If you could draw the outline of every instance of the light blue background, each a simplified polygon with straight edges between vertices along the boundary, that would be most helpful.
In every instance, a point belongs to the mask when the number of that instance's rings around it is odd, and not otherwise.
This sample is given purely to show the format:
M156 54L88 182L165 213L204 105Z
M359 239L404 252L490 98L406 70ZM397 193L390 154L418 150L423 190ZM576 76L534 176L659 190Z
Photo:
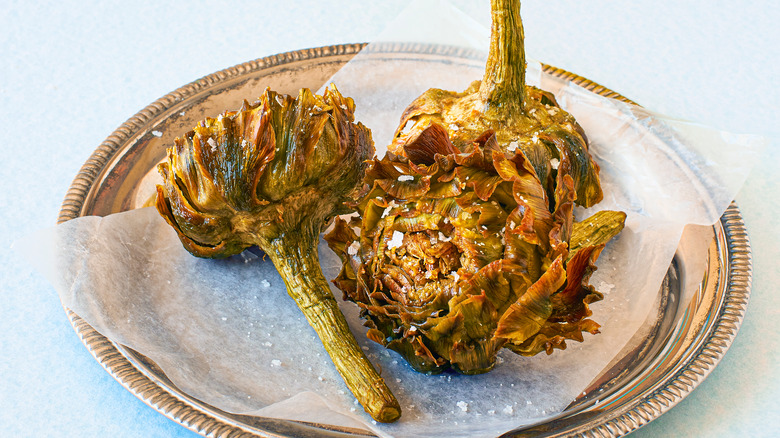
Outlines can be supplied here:
M371 40L407 1L183 2L67 1L47 2L4 1L0 6L0 167L0 285L0 436L189 437L197 436L143 404L107 374L78 340L51 286L9 250L11 243L24 235L55 223L62 199L79 168L101 141L125 120L162 95L207 74L249 60L289 50ZM780 432L780 391L779 364L780 302L778 274L780 215L777 167L780 162L780 124L777 116L780 43L780 8L776 2L640 0L631 2L558 0L527 0L522 7L529 56L593 79L656 111L737 132L762 134L770 138L770 147L737 198L751 236L754 259L754 286L747 317L730 351L704 383L676 407L632 436L667 436L711 437L742 436L777 436ZM459 0L456 4L487 25L489 21L488 2Z

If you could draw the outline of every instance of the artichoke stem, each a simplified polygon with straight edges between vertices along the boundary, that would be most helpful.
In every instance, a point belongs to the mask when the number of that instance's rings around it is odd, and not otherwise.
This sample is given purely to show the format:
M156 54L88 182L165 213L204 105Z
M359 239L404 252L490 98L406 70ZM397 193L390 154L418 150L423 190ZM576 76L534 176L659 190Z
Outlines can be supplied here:
M370 415L376 420L382 422L393 422L401 416L400 405L357 343L322 273L319 263L316 233L303 232L294 236L287 235L270 242L264 249L273 262L286 284L288 293L295 301L309 323L317 333L328 354L350 390Z
M480 86L479 94L486 111L495 111L507 118L514 118L522 113L525 96L525 75L526 65L524 49L524 36L520 13L520 0L491 0L492 20L490 48L484 76Z

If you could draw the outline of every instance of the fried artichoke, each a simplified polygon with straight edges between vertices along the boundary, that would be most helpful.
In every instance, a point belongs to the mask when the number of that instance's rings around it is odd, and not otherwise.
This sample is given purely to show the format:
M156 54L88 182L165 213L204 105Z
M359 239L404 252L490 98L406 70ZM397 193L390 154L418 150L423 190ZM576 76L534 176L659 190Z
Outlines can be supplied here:
M590 207L602 199L597 165L590 158L586 136L572 116L559 108L552 94L526 85L523 34L517 0L492 0L493 20L490 53L484 78L462 93L430 89L406 108L387 157L374 160L364 179L368 190L355 206L360 214L348 222L339 219L325 238L344 263L334 283L361 308L369 338L401 354L415 370L433 375L450 368L467 375L491 371L502 348L528 356L566 348L566 340L583 341L583 332L598 333L599 325L590 319L590 304L604 297L587 283L606 243L624 228L624 212L602 212L582 222L574 222L574 204Z
M401 354L418 371L435 374L450 367L463 374L477 374L492 370L501 347L526 356L565 348L567 339L583 341L582 332L598 333L599 324L589 319L589 304L603 297L587 283L603 246L623 228L624 212L603 212L577 225L573 219L572 208L575 195L571 176L565 176L555 195L555 207L551 212L545 190L528 158L520 151L502 152L491 130L473 142L470 153L459 153L440 125L432 124L404 146L405 156L391 154L374 161L365 178L371 189L356 206L360 216L347 221L339 219L325 238L344 263L336 283L346 298L358 304L369 329L369 338ZM569 166L565 158L560 167Z
M245 102L241 110L226 112L217 118L207 118L167 150L167 158L158 168L165 182L157 187L156 208L178 234L185 248L198 257L227 257L257 244L268 255L284 280L288 291L319 336L344 381L369 414L378 421L391 422L400 416L399 404L355 341L321 271L317 248L320 231L334 215L348 212L343 203L354 198L374 149L369 129L354 120L354 102L331 87L320 97L303 88L296 99L267 90L255 104Z

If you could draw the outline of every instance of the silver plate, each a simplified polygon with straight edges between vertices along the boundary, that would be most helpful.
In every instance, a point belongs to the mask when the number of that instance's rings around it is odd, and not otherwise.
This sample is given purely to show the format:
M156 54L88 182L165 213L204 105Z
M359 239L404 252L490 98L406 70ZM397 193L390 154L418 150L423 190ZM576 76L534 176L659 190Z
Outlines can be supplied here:
M657 301L658 311L653 313L632 343L610 365L607 371L558 416L511 431L507 436L573 436L600 437L625 435L658 417L684 398L713 370L733 341L746 310L752 278L750 245L738 207L733 203L706 237L709 242L706 273L689 304L683 305L679 301L687 270L686 258L679 252L671 264ZM364 44L349 44L294 51L251 61L210 75L185 86L157 100L123 124L96 149L74 180L63 203L58 222L86 215L106 215L143 206L152 194L157 177L155 166L164 156L166 147L177 133L185 132L201 119L241 105L242 99L256 97L266 86L283 93L294 94L302 87L316 89L360 50ZM140 399L169 418L196 432L209 437L329 436L338 437L372 435L364 430L334 428L326 425L229 414L190 397L175 387L154 363L131 349L112 343L70 310L66 309L74 329L90 352L115 379ZM465 50L439 46L389 44L381 50L388 58L416 63L443 62L475 65L477 54ZM577 75L545 65L546 71L600 94L630 102L621 95ZM689 239L702 239L701 235L684 234L681 246Z

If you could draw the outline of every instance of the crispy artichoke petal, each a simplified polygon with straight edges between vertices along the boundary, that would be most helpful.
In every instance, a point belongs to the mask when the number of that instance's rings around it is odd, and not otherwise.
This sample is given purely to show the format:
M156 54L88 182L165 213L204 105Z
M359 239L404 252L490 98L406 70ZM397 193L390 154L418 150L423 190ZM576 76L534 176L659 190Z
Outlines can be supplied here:
M507 339L511 344L521 344L540 331L552 313L553 309L551 297L566 282L566 272L563 267L562 258L557 258L546 272L514 303L508 309L500 318L495 333L495 337Z

